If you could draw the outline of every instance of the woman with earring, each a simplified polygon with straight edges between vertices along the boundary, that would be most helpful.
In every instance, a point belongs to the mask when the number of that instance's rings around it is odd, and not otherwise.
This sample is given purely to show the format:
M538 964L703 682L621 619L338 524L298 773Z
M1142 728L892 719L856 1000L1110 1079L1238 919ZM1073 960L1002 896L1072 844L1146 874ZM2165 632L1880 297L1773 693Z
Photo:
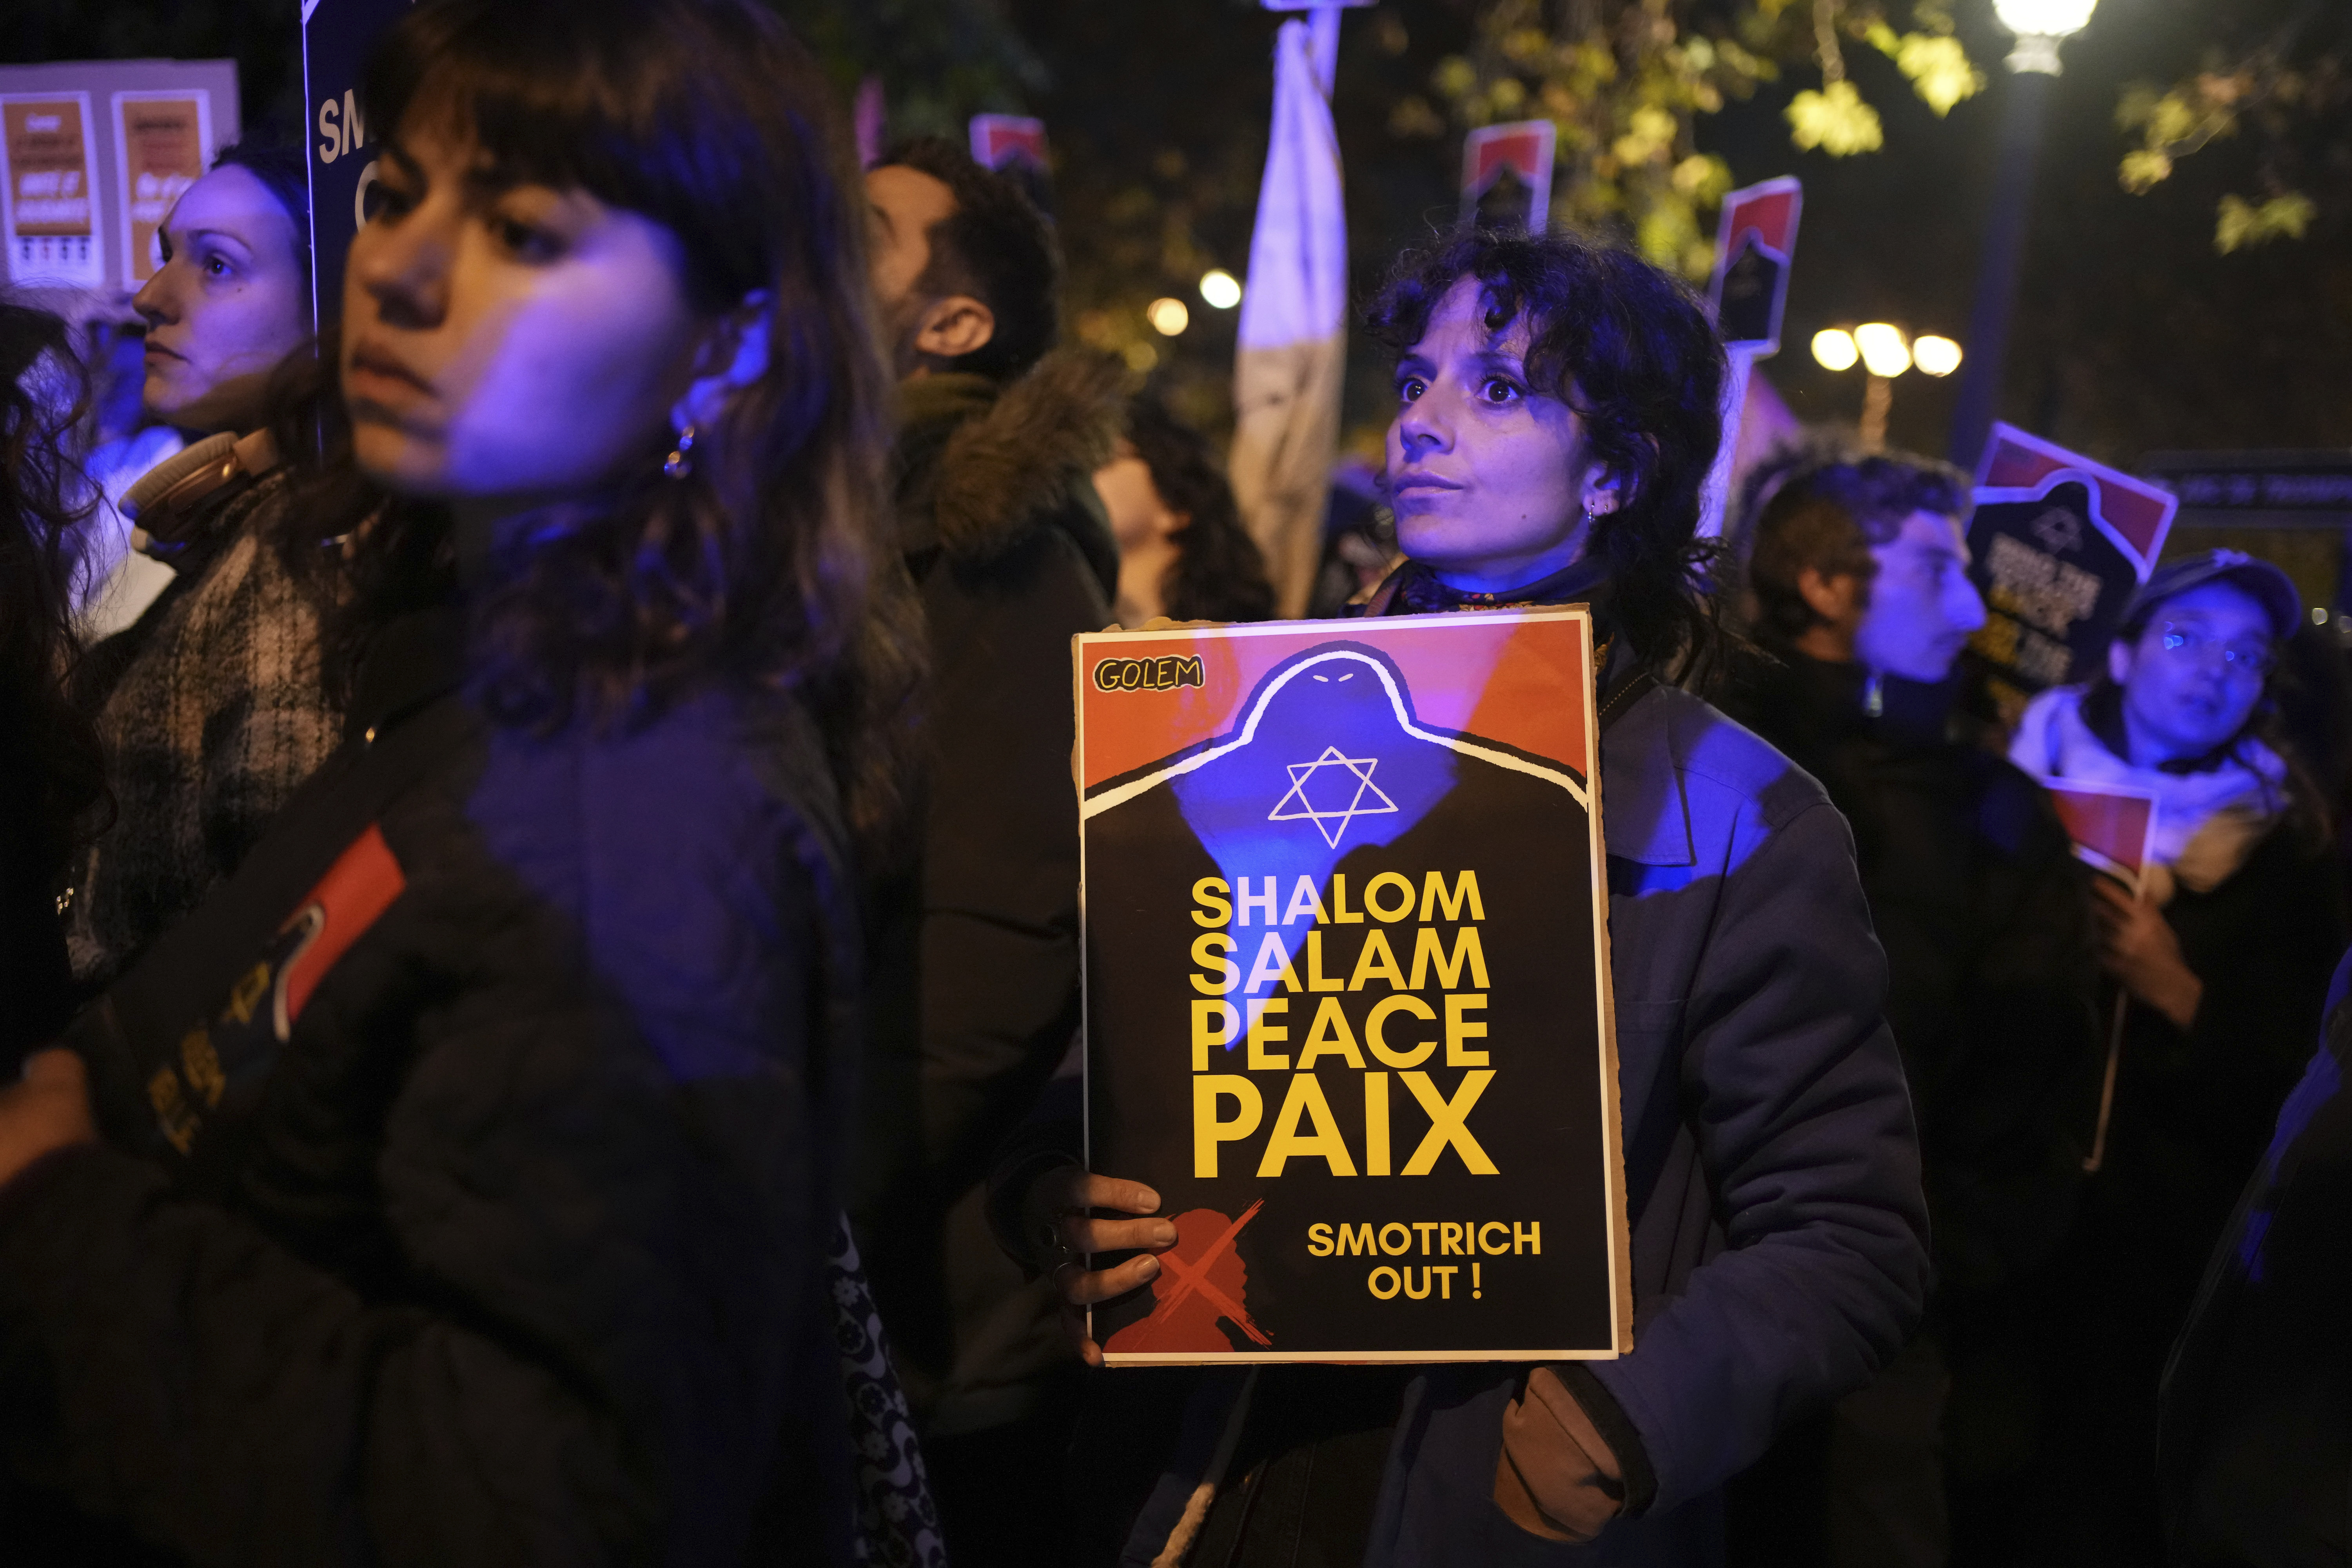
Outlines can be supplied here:
M388 1563L852 1562L860 1512L854 1448L830 1271L859 985L850 856L891 837L914 636L884 529L882 377L866 314L855 174L817 68L750 0L441 0L404 13L370 65L363 95L383 136L376 211L351 247L336 367L347 437L296 505L285 549L317 577L330 676L348 689L347 739L231 880L131 968L0 1101L0 1431L13 1474L79 1526L185 1561Z
M1927 1280L1925 1200L1903 1068L1882 1015L1886 984L1843 822L1811 778L1672 682L1706 655L1712 632L1694 590L1698 497L1718 442L1722 350L1688 289L1631 255L1569 238L1476 233L1405 259L1372 311L1371 328L1398 358L1386 475L1406 563L1371 596L1374 616L1583 602L1594 611L1612 973L1633 1254L1634 1349L1622 1359L1551 1366L1261 1367L1251 1377L1121 1374L1100 1380L1076 1451L1088 1467L1079 1531L1104 1560L1395 1564L1703 1564L1721 1559L1720 1488L1805 1411L1865 1384L1916 1326ZM1003 1163L992 1199L1001 1237L1055 1281L1082 1356L1100 1363L1077 1312L1150 1283L1177 1235L1154 1193L1116 1173L1088 1174L1042 1131Z

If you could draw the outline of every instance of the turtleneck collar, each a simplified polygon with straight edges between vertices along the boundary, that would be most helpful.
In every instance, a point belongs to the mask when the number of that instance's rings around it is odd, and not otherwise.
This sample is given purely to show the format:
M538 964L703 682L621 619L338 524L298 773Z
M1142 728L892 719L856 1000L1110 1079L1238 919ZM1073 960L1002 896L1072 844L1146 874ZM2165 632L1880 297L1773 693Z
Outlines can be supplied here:
M1587 556L1537 581L1510 589L1489 593L1458 589L1448 585L1423 562L1408 560L1396 570L1394 593L1390 596L1386 614L1438 613L1465 610L1584 603L1592 606L1598 634L1607 636L1605 602L1609 574L1606 563Z

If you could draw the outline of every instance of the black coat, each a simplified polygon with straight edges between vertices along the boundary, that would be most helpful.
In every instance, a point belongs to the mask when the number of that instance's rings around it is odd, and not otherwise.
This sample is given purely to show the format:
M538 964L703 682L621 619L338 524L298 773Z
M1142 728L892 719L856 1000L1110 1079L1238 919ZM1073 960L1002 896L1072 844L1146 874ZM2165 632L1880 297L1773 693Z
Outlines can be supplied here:
M919 1412L976 1426L1019 1415L1022 1384L1067 1356L1044 1295L998 1258L975 1212L950 1226L950 1210L982 1181L994 1146L1015 1126L1071 1045L1078 1021L1078 823L1070 771L1075 726L1069 638L1107 625L1118 562L1090 476L1109 457L1120 414L1116 374L1087 358L1055 355L1007 387L966 374L921 377L900 388L901 435L895 463L901 548L923 598L934 677L927 711L925 831L919 862L872 891L876 924L870 1034L851 1212L897 1360Z
M2166 1374L2159 1454L2169 1559L2186 1568L2299 1568L2344 1563L2352 1542L2352 1107L2343 1090L2352 1055L2352 957L2336 973L2318 1051L2278 1117L2274 1136L2213 1257L2202 1290Z
M1880 683L1881 714L1866 715L1864 668L1795 656L1754 669L1726 697L1725 709L1817 778L1853 830L1857 868L1889 969L1888 1021L1901 1052L1919 1127L1940 1281L1946 1288L1983 1289L2005 1284L2043 1260L2063 1235L2080 1187L2104 1047L2096 1006L2099 979L2087 879L2043 790L2005 758L1946 738L1944 689L1890 679Z
M466 738L381 812L367 887L392 892L301 1004L237 1161L202 1193L123 1148L89 1145L51 1155L0 1192L0 1443L21 1487L194 1564L846 1562L852 1517L846 1422L823 1260L835 1228L856 982L854 925L824 752L805 719L707 691L626 736L573 727L541 741L470 720ZM136 1122L146 1094L100 1114ZM59 1559L105 1561L85 1540Z

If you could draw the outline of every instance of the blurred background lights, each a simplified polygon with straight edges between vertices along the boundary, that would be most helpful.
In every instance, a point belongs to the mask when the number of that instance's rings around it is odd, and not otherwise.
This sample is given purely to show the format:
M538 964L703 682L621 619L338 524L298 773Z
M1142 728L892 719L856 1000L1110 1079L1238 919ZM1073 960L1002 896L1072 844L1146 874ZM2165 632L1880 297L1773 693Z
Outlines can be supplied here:
M1950 374L1962 362L1961 347L1955 341L1937 335L1924 335L1915 340L1911 345L1912 361L1920 372L1934 378Z
M1886 322L1870 322L1854 328L1853 339L1866 370L1873 375L1889 379L1898 376L1909 369L1912 362L1908 347L1900 329Z
M1243 294L1242 284L1233 274L1223 268L1213 268L1202 275L1198 286L1200 295L1205 303L1217 310L1230 310L1239 304Z
M1811 341L1811 352L1818 363L1832 372L1842 372L1851 368L1857 363L1860 355L1853 335L1843 329L1832 328L1816 332Z
M1994 11L2004 26L2016 35L2063 38L2080 31L2087 25L2095 7L2096 0L1994 0Z
M1172 337L1183 332L1189 324L1190 313L1186 305L1180 300L1171 297L1163 297L1151 302L1145 313L1150 324L1161 335Z

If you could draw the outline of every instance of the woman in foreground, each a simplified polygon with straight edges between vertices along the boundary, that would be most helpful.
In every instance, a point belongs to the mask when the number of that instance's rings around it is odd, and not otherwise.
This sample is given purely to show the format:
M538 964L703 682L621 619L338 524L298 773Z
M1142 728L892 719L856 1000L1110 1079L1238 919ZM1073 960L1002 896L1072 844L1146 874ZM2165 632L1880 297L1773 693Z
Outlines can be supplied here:
M850 1562L853 1457L827 1278L857 988L848 840L887 831L904 693L905 603L880 557L880 372L866 320L856 186L815 70L767 13L741 0L451 0L406 13L372 64L364 96L385 137L375 214L351 247L338 366L350 437L287 549L323 577L329 671L350 675L350 735L225 889L152 949L0 1103L0 1427L14 1472L86 1522L194 1563Z
M1406 561L1372 598L1373 615L1589 602L1606 648L1599 680L1613 984L1634 1260L1635 1350L1622 1360L1549 1366L1262 1367L1238 1419L1234 1377L1126 1372L1102 1381L1077 1447L1090 1482L1088 1560L1243 1563L1301 1561L1380 1564L1700 1563L1720 1557L1718 1489L1799 1415L1864 1384L1915 1325L1926 1281L1925 1207L1901 1064L1880 1015L1885 984L1843 821L1810 779L1697 700L1662 681L1703 651L1708 629L1691 589L1699 492L1719 437L1720 348L1689 291L1634 258L1567 238L1476 236L1408 258L1373 311L1373 325L1399 356L1386 472ZM996 1209L1036 1265L1053 1269L1070 1313L1147 1284L1176 1232L1164 1218L1085 1218L1086 1208L1150 1216L1159 1200L1136 1183L1077 1169L1034 1149L1008 1163ZM1184 1435L1233 1429L1223 1465ZM1131 1248L1144 1255L1095 1272L1075 1255Z

